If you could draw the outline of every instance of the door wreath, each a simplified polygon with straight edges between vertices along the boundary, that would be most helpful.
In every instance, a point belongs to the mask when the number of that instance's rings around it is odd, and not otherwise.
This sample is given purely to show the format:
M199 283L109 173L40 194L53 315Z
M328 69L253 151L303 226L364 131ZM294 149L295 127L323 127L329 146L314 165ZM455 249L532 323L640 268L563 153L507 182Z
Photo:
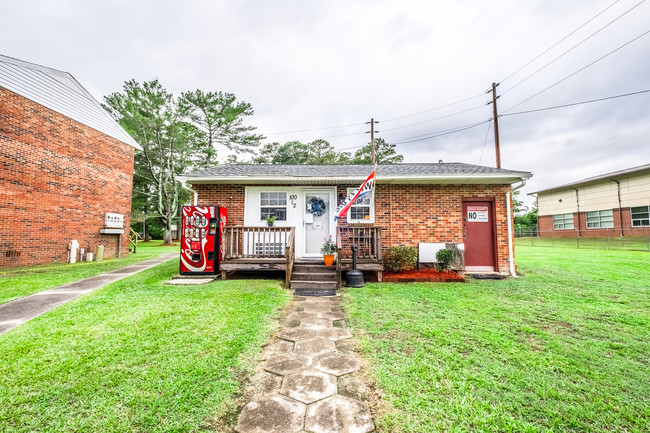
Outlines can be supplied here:
M322 216L325 212L326 208L326 204L325 203L321 198L317 197L314 197L310 199L308 209L314 216Z

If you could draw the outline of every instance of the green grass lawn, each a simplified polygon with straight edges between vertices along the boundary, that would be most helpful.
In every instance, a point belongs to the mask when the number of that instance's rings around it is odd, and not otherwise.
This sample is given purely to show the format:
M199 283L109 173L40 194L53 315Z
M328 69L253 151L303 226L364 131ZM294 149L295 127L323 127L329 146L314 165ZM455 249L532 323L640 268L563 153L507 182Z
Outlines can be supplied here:
M199 286L167 286L162 283L178 273L178 260L172 260L81 297L0 336L0 432L188 432L211 428L211 423L234 410L241 379L249 374L256 364L260 346L268 340L277 311L291 299L277 281L239 280L212 283Z
M650 233L640 236L629 236L622 237L614 235L609 237L595 238L583 237L579 238L575 237L571 238L547 237L521 237L517 238L517 245L524 246L553 247L583 249L606 249L621 250L644 251L650 251Z
M387 405L377 423L381 432L604 432L650 432L650 253L518 247L517 258L522 278L499 281L472 280L465 284L368 284L363 288L347 289L344 298L352 325L360 339L362 352L369 361L373 378L385 394Z
M125 257L117 259L108 259L101 262L78 262L74 264L65 263L44 265L0 270L0 304L5 303L17 298L35 293L116 269L166 253L179 251L179 247L162 247L162 241L153 241L148 243L138 243L137 254L132 253Z

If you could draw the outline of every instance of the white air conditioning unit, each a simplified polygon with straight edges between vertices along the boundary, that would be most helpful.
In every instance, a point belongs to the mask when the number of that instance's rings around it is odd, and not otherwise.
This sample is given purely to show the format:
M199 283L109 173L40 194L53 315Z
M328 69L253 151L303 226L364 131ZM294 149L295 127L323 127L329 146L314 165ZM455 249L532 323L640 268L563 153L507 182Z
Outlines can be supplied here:
M439 250L446 249L453 250L452 269L460 270L464 269L464 244L444 243L419 243L419 261L420 265L432 265L437 263L436 255Z

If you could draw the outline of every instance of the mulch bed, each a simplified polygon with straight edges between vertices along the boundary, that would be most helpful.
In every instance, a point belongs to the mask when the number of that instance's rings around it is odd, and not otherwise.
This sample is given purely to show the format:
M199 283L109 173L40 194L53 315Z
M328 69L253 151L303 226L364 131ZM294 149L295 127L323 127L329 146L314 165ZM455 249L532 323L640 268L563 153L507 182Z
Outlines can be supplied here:
M465 279L457 273L452 271L438 271L435 269L415 269L397 273L383 272L383 282L395 282L399 283L414 282L465 282Z

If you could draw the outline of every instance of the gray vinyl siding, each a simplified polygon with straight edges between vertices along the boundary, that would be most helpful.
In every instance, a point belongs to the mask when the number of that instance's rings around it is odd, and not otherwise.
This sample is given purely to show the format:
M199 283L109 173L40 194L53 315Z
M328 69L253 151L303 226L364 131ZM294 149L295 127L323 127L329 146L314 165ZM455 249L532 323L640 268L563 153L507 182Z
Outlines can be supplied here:
M133 139L70 74L25 62L0 55L0 86L25 98L127 144L139 149L140 147Z

